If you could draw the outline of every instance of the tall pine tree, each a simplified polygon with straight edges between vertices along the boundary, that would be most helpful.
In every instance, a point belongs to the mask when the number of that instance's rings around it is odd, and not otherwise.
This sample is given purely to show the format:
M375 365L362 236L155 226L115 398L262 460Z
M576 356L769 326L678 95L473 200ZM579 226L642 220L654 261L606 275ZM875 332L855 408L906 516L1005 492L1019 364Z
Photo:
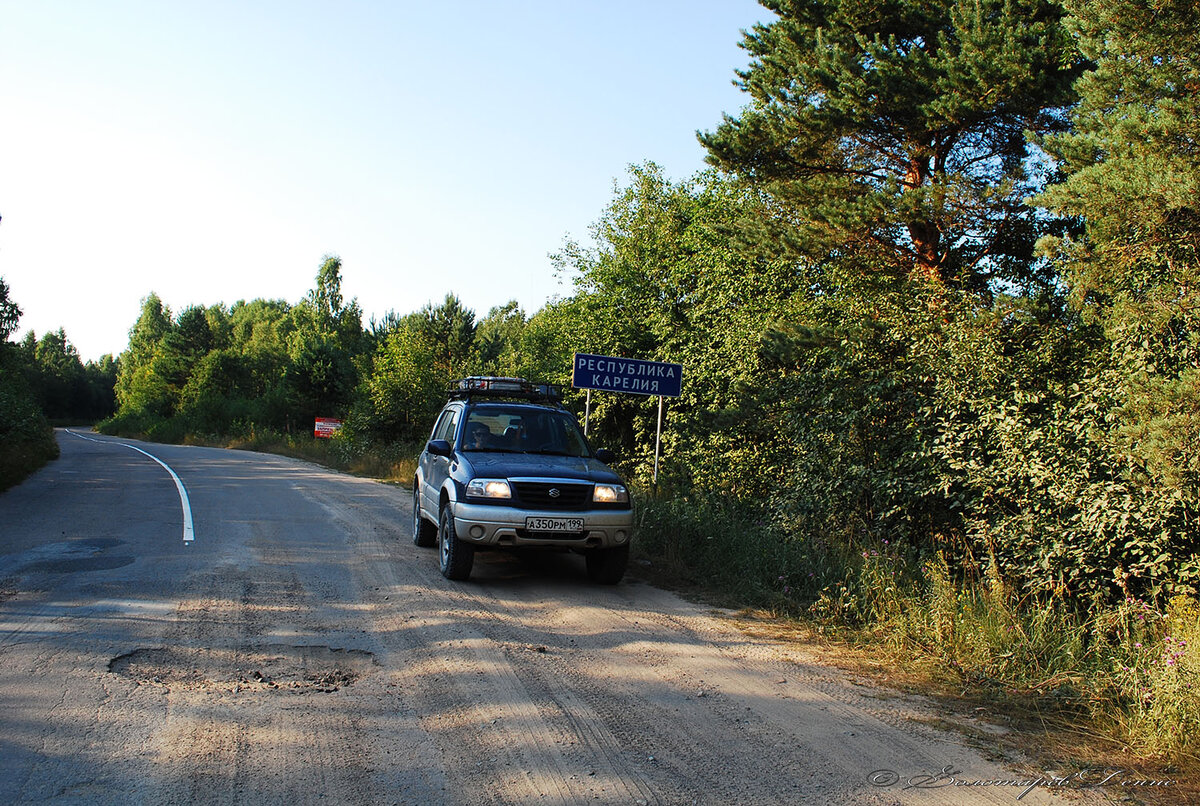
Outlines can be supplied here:
M1059 130L1079 67L1071 40L1061 24L1062 7L1046 0L760 0L780 19L753 27L741 45L753 56L738 85L752 97L749 106L700 138L713 163L764 189L777 203L777 215L766 235L814 259L846 253L893 273L969 288L981 287L990 277L1020 274L1029 264L1036 220L1022 200L1039 187L1039 175L1030 159L1025 133Z
M1060 257L1077 304L1103 324L1111 346L1104 370L1092 382L1119 404L1111 435L1134 466L1146 469L1148 488L1171 491L1195 512L1200 511L1200 42L1196 34L1200 2L1189 0L1071 0L1067 3L1084 52L1097 66L1079 82L1080 102L1072 116L1074 131L1047 140L1045 147L1060 160L1068 178L1042 195L1039 201L1057 212L1081 217L1087 224L1082 238L1047 242L1046 246ZM1200 582L1200 561L1194 561L1196 572Z

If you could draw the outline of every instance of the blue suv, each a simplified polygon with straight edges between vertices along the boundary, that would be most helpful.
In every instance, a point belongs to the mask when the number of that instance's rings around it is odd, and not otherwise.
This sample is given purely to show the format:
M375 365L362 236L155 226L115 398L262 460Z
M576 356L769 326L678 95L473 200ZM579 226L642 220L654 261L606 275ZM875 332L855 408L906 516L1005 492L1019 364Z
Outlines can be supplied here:
M608 450L592 450L574 415L562 407L558 387L532 384L520 378L471 377L459 381L437 420L418 462L413 493L413 541L419 546L438 546L441 571L449 579L462 580L469 578L476 550L528 547L576 551L584 555L591 580L614 585L625 575L634 524L632 502L626 484L605 464L614 458Z

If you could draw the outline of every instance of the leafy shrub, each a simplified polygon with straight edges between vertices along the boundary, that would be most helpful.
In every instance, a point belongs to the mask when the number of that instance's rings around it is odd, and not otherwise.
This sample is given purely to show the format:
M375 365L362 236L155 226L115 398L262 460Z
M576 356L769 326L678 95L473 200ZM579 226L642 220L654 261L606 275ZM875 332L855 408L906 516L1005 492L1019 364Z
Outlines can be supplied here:
M995 557L1005 575L1028 592L1055 586L1081 607L1097 596L1112 604L1126 597L1195 593L1199 570L1190 526L1199 514L1194 494L1187 484L1171 483L1138 453L1127 448L1122 435L1122 408L1128 403L1127 374L1113 362L1107 345L1087 328L1051 324L1030 313L1011 309L956 328L950 362L931 413L937 419L937 434L928 451L939 460L940 485L963 514L963 541L969 555ZM960 347L964 342L979 345L971 350Z
M3 415L0 419L0 491L18 483L47 462L59 456L59 449L52 429L26 387L6 344L0 342L0 411Z

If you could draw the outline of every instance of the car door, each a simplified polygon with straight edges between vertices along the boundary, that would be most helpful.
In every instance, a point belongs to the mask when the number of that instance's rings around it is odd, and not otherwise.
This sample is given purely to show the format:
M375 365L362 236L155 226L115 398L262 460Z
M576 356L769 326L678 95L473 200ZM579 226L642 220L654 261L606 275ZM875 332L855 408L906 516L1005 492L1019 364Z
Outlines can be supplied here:
M436 455L427 450L422 453L420 473L421 484L422 510L436 519L438 515L437 509L439 492L449 473L450 458ZM462 408L455 406L444 410L431 435L431 440L443 439L453 445Z

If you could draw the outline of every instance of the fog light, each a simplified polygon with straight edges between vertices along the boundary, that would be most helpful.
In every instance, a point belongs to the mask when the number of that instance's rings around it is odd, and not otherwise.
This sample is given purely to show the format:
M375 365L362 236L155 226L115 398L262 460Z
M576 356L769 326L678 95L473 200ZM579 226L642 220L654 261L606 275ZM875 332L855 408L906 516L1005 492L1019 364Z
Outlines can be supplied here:
M622 544L627 540L628 536L625 531L617 531L615 534L615 540L618 544Z
M469 533L472 538L478 539L483 537L485 533L485 528L479 525L475 525L470 528Z

